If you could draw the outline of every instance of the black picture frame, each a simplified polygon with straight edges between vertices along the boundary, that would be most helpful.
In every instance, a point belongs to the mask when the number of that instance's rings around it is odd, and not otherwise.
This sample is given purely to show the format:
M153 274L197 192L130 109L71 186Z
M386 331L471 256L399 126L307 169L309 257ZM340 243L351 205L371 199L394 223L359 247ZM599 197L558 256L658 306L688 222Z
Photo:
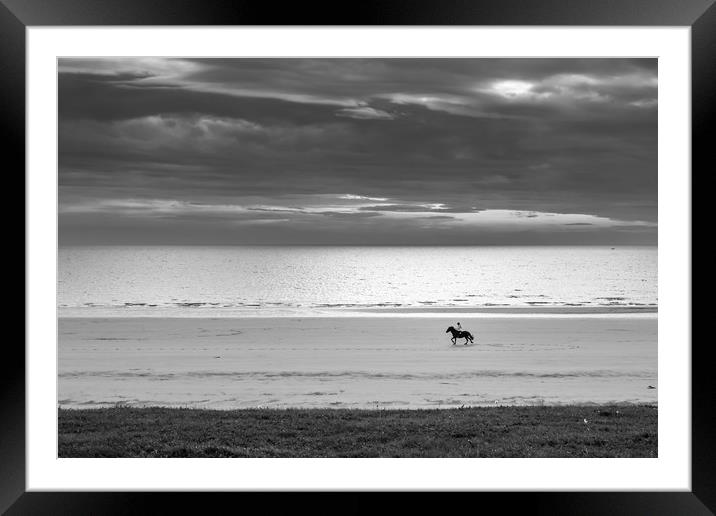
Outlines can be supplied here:
M705 176L714 134L713 128L716 97L716 0L402 0L364 0L354 4L334 3L209 0L0 0L0 134L5 162L16 164L5 171L25 170L25 29L32 26L139 25L335 25L369 25L656 26L686 26L691 28L692 108L692 179L697 168ZM125 493L25 492L25 354L17 339L4 342L6 356L0 400L0 511L9 514L139 514L162 508L161 512L206 510L219 498L242 496L241 504L268 504L276 508L272 493ZM716 507L716 459L709 407L714 389L713 373L707 369L710 341L692 347L692 492L452 493L449 505L467 503L476 510L486 503L498 503L501 511L528 510L536 514L712 514ZM280 503L295 507L336 507L343 512L370 512L384 504L377 493L340 493L341 501L315 500L316 493L288 493ZM400 502L429 509L424 493L414 493ZM319 493L330 498L338 493Z

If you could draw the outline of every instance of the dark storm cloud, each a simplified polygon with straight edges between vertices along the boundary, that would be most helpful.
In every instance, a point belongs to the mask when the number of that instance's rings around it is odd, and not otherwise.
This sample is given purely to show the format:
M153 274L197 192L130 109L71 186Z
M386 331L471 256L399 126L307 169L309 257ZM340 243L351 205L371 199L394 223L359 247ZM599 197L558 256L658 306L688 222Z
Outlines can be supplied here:
M177 85L156 84L142 85L144 77L135 77L134 83L103 76L98 79L90 74L60 73L58 82L59 102L59 113L61 120L84 119L106 121L123 120L168 114L200 114L227 117L240 117L265 122L284 120L319 122L334 118L336 109L327 106L253 97L239 97L225 94L190 90ZM121 74L123 78L132 74Z
M575 233L566 226L584 226L575 243L624 242L625 227L633 227L628 236L636 243L655 243L657 177L656 172L656 59L641 59L74 59L60 61L59 85L60 239L96 241L103 227L123 243L131 235L171 235L179 241L205 243L209 227L216 241L275 243L304 239L308 243L389 243L392 237L404 243L498 242L511 243L569 242ZM529 213L565 214L577 218L553 225L505 229L516 220L550 221ZM430 234L427 218L438 211L458 214L457 219L435 219L441 236ZM599 223L579 220L581 216L599 217ZM491 216L471 217L480 210ZM347 231L365 234L345 237Z

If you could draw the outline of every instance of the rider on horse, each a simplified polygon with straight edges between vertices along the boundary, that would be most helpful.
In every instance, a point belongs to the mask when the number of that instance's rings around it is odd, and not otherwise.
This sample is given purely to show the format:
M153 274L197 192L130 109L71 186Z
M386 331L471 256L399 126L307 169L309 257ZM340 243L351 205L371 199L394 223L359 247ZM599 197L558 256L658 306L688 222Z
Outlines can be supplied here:
M462 329L461 325L458 321L457 328L452 326L448 327L445 333L451 333L452 335L451 339L454 345L458 338L464 338L466 346L468 342L473 342L473 338L472 334L468 331Z

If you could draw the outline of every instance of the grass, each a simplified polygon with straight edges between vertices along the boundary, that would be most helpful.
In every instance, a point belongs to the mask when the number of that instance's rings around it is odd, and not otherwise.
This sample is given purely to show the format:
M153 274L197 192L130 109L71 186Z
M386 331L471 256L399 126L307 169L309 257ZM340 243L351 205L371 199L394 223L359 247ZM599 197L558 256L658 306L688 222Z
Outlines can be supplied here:
M284 409L249 409L228 411L172 408L131 408L123 407L77 410L59 409L59 457L522 457L657 457L657 408L652 406L629 406L577 406L481 407L421 410Z

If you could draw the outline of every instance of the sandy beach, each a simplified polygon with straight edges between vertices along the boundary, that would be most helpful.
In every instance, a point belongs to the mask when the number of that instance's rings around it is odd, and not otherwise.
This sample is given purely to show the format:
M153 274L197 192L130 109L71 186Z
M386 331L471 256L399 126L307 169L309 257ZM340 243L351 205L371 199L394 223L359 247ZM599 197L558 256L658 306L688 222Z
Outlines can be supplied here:
M476 336L474 344L453 346L445 329L456 322L455 316L384 316L376 317L275 317L194 319L178 318L59 318L58 405L64 408L87 408L117 405L229 409L259 407L284 408L445 408L465 406L637 403L657 404L657 314L640 314L530 317L504 314L497 316L460 314L459 321Z

